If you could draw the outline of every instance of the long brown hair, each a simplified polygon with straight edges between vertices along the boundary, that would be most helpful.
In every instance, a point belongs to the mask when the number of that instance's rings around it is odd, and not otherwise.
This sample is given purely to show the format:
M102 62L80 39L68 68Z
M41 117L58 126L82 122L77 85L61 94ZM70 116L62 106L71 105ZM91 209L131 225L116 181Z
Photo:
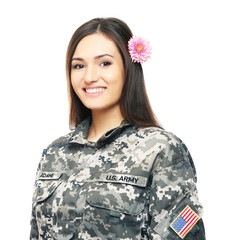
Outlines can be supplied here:
M152 109L146 92L142 67L140 63L132 63L131 59L128 52L128 47L127 45L129 40L132 36L132 32L125 22L116 18L95 18L83 24L76 30L71 39L68 46L66 58L66 71L68 91L70 112L69 119L69 124L72 126L78 126L83 120L91 115L91 110L84 106L84 105L74 91L71 82L71 60L78 44L84 37L94 33L102 33L115 42L121 55L123 61L125 73L125 81L120 100L120 106L121 112L125 120L134 125L142 127L151 126L161 127Z

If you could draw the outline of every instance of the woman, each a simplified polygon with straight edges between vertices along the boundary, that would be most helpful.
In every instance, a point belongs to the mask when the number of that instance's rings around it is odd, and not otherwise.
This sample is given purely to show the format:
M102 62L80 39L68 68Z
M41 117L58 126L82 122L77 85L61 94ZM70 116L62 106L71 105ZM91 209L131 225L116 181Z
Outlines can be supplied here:
M44 150L37 174L33 202L30 239L156 239L205 239L202 217L202 207L198 200L196 186L196 174L194 165L190 155L184 143L174 135L162 129L157 121L149 103L145 88L141 63L148 58L150 49L144 41L139 45L135 45L138 38L132 38L132 34L128 26L119 19L111 18L92 19L76 30L69 44L66 59L66 67L70 107L70 125L76 127L71 133L58 139L52 143ZM138 56L132 49L134 45L137 46Z

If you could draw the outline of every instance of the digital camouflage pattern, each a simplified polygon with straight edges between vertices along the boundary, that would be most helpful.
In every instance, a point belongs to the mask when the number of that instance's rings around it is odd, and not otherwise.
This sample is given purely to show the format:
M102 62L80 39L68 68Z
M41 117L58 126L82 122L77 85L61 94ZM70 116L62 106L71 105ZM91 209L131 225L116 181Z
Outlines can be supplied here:
M83 239L95 240L104 239L151 239L155 240L168 239L176 240L181 238L171 229L170 225L182 210L188 205L201 217L202 213L202 207L198 200L196 185L196 174L194 164L186 147L182 141L171 133L156 127L138 128L123 120L120 126L109 131L96 142L91 142L86 139L88 133L90 121L86 119L73 131L67 135L58 139L44 149L37 173L33 201L30 240L41 240L54 239L58 240ZM195 239L204 240L205 236L202 219L201 218L184 239Z

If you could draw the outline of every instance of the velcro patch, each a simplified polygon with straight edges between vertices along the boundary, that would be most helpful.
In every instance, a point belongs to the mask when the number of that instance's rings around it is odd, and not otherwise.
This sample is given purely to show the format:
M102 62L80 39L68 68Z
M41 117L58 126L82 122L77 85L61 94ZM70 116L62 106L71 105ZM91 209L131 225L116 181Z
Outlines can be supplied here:
M192 228L197 222L200 218L191 208L187 205L184 209L171 224L170 226L177 234L179 236L183 239L186 235Z
M41 172L39 176L39 180L55 180L59 179L62 174L63 173L57 172Z

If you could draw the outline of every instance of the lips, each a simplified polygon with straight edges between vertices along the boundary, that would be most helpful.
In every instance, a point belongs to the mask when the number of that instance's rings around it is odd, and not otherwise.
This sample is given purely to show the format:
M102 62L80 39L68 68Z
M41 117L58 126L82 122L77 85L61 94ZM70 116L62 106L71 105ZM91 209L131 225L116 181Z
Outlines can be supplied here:
M93 97L99 96L104 93L104 92L106 89L106 87L98 86L96 87L89 87L83 88L84 92L85 92L86 96Z
M101 87L97 87L99 88L86 88L83 90L87 93L98 93L102 92L107 88Z

